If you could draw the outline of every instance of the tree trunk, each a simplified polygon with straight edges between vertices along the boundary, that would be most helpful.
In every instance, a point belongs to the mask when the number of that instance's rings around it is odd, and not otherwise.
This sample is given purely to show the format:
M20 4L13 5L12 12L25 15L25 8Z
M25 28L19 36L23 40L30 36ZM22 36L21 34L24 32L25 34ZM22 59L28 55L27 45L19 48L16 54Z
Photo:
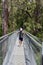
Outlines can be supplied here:
M8 1L7 0L3 0L2 3L3 10L2 17L3 18L2 27L3 35L5 35L7 33L8 29L8 14L9 16L8 9Z

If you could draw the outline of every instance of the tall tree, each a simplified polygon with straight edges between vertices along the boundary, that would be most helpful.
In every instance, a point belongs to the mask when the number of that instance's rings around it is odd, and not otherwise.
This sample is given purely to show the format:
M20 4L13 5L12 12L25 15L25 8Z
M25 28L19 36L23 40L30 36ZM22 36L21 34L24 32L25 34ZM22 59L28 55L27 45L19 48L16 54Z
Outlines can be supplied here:
M2 0L2 5L3 11L2 16L3 20L2 25L3 35L5 35L7 33L8 29L8 15L9 17L8 8L8 0Z

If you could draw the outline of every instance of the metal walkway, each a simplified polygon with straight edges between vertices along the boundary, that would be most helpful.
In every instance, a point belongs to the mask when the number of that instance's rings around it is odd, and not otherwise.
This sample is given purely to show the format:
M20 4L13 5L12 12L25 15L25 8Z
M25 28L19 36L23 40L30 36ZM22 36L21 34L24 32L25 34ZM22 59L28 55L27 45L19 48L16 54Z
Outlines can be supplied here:
M35 54L36 52L40 52L41 49L41 44L39 43L39 40L38 41L36 41L36 38L34 37L34 38L30 34L26 34L24 36L23 42L22 45L19 47L18 45L19 45L19 39L18 39L18 34L17 34L17 31L16 32L14 32L4 37L3 39L0 39L1 41L0 41L0 45L2 43L2 50L4 55L3 57L4 59L3 59L3 62L2 65L37 65L37 62L36 63ZM6 48L5 48L6 45ZM6 38L4 39L4 38ZM37 49L38 49L38 50ZM6 51L7 51L7 52ZM6 52L6 53L5 53Z
M7 61L7 64L6 63L6 62L2 64L5 65L22 65L26 65L25 60L24 54L23 43L21 47L18 47L19 44L18 39L17 37L16 45L15 43L13 50L12 48L12 52L10 58L8 63Z

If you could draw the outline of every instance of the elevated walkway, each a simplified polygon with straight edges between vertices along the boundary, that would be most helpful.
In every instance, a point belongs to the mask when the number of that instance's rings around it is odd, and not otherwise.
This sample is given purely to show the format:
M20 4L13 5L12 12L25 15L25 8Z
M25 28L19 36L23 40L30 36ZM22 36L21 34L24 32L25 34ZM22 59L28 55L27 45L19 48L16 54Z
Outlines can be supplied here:
M10 57L9 61L7 65L26 65L24 52L23 43L19 48L18 44L19 45L18 37L15 45L12 51L12 53Z
M2 50L4 53L5 55L5 51L6 53L5 58L3 60L3 64L1 65L37 65L35 55L37 56L37 53L39 53L41 49L41 43L39 43L40 41L36 38L29 34L24 34L23 42L21 46L19 48L18 44L19 46L19 42L18 33L17 35L18 31L15 31L17 32L12 32L14 33L10 34L10 36L8 35L3 38L0 39L1 40L0 43L2 46ZM5 46L6 46L6 47L5 48ZM6 51L7 50L7 53Z

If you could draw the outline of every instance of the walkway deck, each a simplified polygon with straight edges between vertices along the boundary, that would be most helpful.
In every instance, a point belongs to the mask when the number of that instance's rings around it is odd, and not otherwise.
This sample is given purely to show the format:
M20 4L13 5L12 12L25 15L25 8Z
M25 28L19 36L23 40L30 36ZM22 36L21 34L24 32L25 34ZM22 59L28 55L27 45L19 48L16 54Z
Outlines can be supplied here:
M32 48L31 44L35 43L33 42L34 43L30 42L30 38L28 38L25 34L24 36L22 45L20 47L18 46L19 44L19 39L17 33L15 33L11 35L8 40L8 51L5 58L3 62L3 65L37 65L36 60L34 54L33 48Z
M24 52L23 43L19 48L18 44L19 46L18 37L17 40L13 50L9 61L8 65L26 65L25 61Z

